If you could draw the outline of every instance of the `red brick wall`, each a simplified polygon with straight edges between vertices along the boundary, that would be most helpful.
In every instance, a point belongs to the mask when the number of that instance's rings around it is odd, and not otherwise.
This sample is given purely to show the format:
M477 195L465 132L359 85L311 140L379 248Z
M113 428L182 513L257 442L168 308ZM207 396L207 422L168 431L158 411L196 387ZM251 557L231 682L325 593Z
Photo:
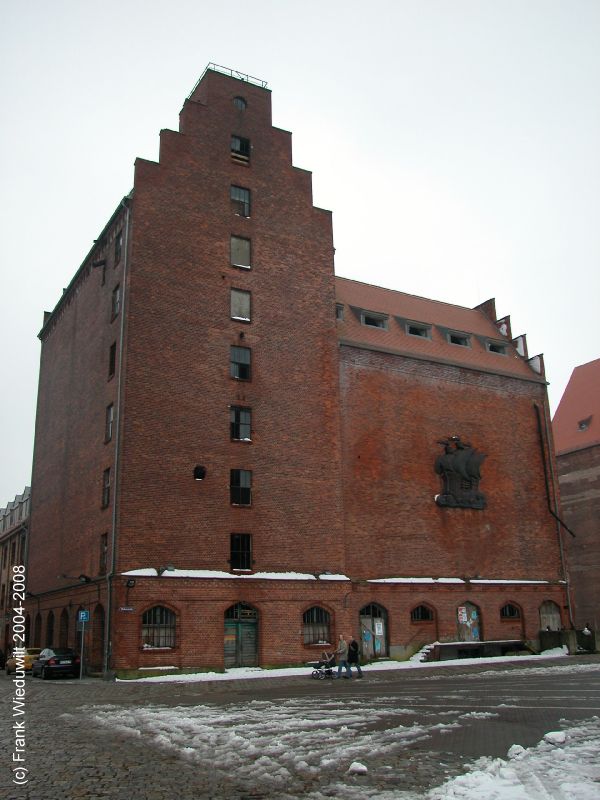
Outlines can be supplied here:
M566 536L570 576L574 591L576 627L581 629L587 624L597 631L600 626L600 583L597 578L600 561L600 447L596 446L559 455L557 459L561 497L562 517L577 537Z
M334 313L333 254L330 213L312 207L310 174L291 167L289 134L270 127L270 94L262 89L209 72L204 80L209 106L188 101L182 113L182 133L162 132L160 165L138 160L136 167L134 217L129 299L123 446L121 468L118 565L121 570L172 563L179 568L228 568L230 532L252 533L256 570L336 571L342 569L337 368ZM253 471L253 507L232 508L229 499L229 470L239 468ZM252 407L252 443L230 442L228 407L235 403ZM233 344L252 348L252 381L236 381L229 376L229 349ZM230 234L252 238L253 263L251 271L229 266ZM252 322L231 321L229 303L231 287L252 291ZM232 183L252 190L251 218L243 218L233 213L229 196ZM250 138L252 150L249 166L233 162L229 151L232 132ZM242 93L249 103L244 113L235 109L231 98ZM194 465L206 465L206 480L193 482Z
M343 346L341 352L342 417L347 571L356 576L426 576L435 577L480 576L484 578L555 580L562 578L555 525L548 512L536 416L532 404L545 402L545 389L538 384ZM441 491L441 479L434 471L435 458L444 450L437 442L455 434L488 456L483 463L480 488L487 498L487 509L481 510L437 507L433 497Z
M111 304L113 288L122 282L123 255L119 264L114 264L114 235L123 228L123 217L118 215L112 226L100 240L74 280L74 285L54 312L54 317L43 331L39 382L32 484L36 489L32 493L28 577L28 590L37 593L63 586L71 582L57 577L64 573L76 578L82 573L94 578L99 572L100 536L111 529L112 499L109 508L102 509L102 473L114 463L114 441L105 444L105 409L111 403L116 404L116 377L108 379L109 347L116 341L118 350L120 316L111 321ZM102 285L102 267L92 268L92 262L106 259L105 281Z

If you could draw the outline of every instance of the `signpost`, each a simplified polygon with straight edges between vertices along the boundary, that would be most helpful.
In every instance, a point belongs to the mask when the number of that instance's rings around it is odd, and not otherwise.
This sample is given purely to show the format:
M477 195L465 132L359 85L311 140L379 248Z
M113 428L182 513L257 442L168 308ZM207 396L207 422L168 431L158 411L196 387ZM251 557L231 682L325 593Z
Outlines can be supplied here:
M89 610L80 609L78 613L78 622L81 627L81 644L80 667L80 681L82 678L83 673L84 655L84 649L85 623L89 621Z

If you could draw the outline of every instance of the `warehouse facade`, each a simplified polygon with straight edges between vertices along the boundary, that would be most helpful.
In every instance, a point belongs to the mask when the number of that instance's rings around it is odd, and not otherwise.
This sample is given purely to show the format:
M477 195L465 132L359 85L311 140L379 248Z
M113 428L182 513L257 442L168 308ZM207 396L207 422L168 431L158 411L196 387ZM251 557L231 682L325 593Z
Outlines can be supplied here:
M159 163L137 159L133 191L121 202L52 313L44 319L32 488L29 621L33 643L49 644L52 638L76 644L78 611L90 611L87 650L94 668L121 671L167 667L184 669L305 662L343 633L361 637L365 655L403 657L430 641L535 641L540 629L570 625L561 542L548 514L548 497L556 489L543 478L552 453L542 358L528 359L525 337L513 338L508 317L497 321L493 300L471 310L334 277L331 213L312 206L311 174L292 165L291 134L272 126L270 93L262 82L210 66L182 106L179 131L162 130Z

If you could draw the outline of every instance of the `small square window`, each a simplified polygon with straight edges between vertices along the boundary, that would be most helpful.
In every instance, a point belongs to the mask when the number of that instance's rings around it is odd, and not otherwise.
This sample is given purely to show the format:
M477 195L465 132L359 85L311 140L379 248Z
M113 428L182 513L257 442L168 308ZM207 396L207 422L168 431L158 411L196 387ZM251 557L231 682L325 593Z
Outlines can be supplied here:
M248 470L232 469L230 472L230 501L232 505L245 506L250 506L252 497L252 472Z
M488 341L486 343L486 347L489 353L490 352L505 355L507 354L507 348L505 344L496 342Z
M102 508L108 507L110 500L111 478L111 471L110 467L105 469L103 473L102 488Z
M245 533L232 533L230 539L230 564L232 570L252 570L252 535Z
M232 209L238 215L244 217L250 217L250 212L251 208L250 201L250 189L231 185L230 190L230 194Z
M116 365L116 343L114 343L110 346L109 353L108 376L109 379L113 377L115 373Z
M251 376L251 352L250 348L235 346L231 346L230 351L230 374L232 378L239 380L250 380Z
M251 322L251 293L248 291L236 289L231 289L230 296L230 313L231 319L247 322Z
M423 338L431 338L431 327L424 324L410 322L406 324L406 332L408 335L415 336Z
M251 240L246 238L238 237L232 235L230 241L230 261L231 265L248 269L251 268Z
M468 335L456 332L449 332L447 336L448 342L452 344L464 347L470 347L470 338Z
M121 298L120 289L120 285L117 285L114 289L112 293L111 302L111 321L115 319L118 315L120 310L120 304Z
M361 314L361 323L366 326L387 330L388 326L388 317L385 315L372 312L363 311Z
M231 155L233 160L245 163L249 162L250 156L250 139L245 138L234 135L231 136Z
M111 442L113 434L114 414L114 406L115 405L111 404L106 407L105 418L105 443Z
M230 435L232 440L239 441L251 441L251 408L232 406L230 409Z

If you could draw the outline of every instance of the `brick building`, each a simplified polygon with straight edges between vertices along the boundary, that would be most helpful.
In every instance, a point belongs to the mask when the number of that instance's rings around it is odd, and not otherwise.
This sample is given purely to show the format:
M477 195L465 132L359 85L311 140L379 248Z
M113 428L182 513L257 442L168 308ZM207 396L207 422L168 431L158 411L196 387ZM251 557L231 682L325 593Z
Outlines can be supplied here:
M0 641L0 647L6 655L14 645L12 637L13 632L12 628L15 617L13 610L21 598L13 598L13 591L12 578L16 574L12 567L23 568L26 560L27 537L29 526L30 500L30 487L25 487L23 493L17 496L3 508L0 508L0 613L2 621L2 637Z
M432 641L535 641L540 627L570 625L561 540L547 508L556 491L543 477L552 453L542 358L528 359L525 337L512 338L509 317L497 321L493 300L470 310L334 277L331 213L312 206L311 174L292 165L291 134L271 125L270 93L261 81L209 67L184 104L178 131L161 131L159 163L137 159L133 190L119 205L52 313L44 319L34 461L29 588L37 596L32 621L34 643L47 644L59 629L62 642L75 643L77 610L90 610L87 651L93 667L123 671L164 666L188 669L307 661L342 632L361 634L365 655L403 656Z
M553 419L553 430L556 450L563 517L575 535L568 543L568 561L573 590L576 627L582 629L586 624L598 631L600 624L600 358L577 367L573 372Z

